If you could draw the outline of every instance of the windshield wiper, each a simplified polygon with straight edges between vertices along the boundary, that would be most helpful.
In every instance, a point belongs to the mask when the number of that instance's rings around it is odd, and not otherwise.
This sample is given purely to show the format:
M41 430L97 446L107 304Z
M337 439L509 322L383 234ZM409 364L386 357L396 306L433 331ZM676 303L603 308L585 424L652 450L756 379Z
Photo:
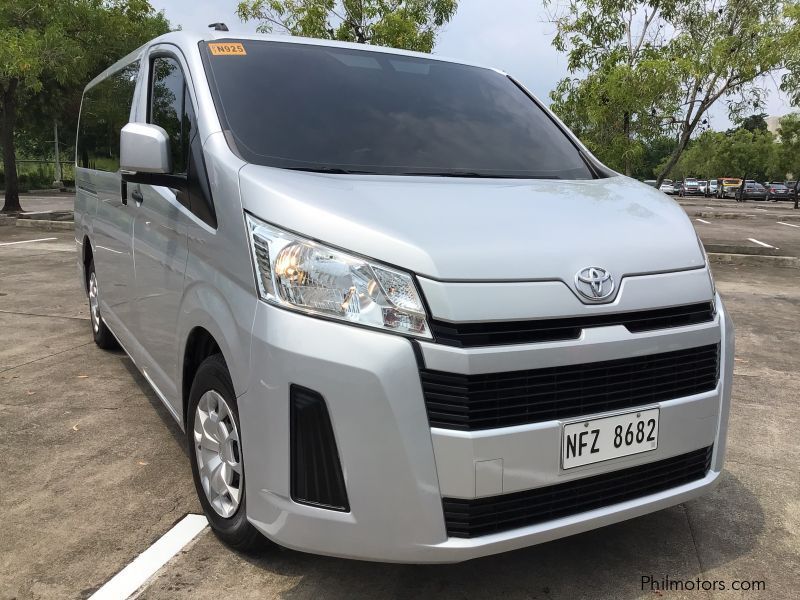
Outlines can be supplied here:
M463 171L455 170L453 171L431 172L403 172L399 175L410 176L452 177L465 178L491 178L496 179L500 178L519 179L554 179L554 177L525 175L516 175L492 173L483 173L472 171Z
M284 167L288 170L332 174L378 174L373 171L350 170L337 167Z

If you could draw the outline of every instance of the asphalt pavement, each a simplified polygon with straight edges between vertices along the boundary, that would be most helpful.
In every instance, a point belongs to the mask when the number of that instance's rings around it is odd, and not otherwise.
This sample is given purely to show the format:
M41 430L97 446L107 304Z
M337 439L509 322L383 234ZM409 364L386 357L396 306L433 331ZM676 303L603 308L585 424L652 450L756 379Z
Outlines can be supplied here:
M651 598L661 596L642 584L642 578L727 582L726 591L691 591L663 593L668 598L798 598L796 573L800 560L800 446L799 365L800 270L765 265L745 266L714 264L715 278L738 331L734 389L726 470L721 483L711 495L637 519L527 549L454 565L426 566L377 564L321 557L268 546L249 556L226 549L207 529L155 574L141 591L141 598L555 598ZM86 301L77 279L74 242L69 231L39 231L0 225L0 504L4 515L0 551L0 599L88 597L190 513L200 513L182 434L124 353L100 351L91 340ZM797 255L800 229L779 225L792 210L767 215L740 218L692 217L704 240L741 242L753 238ZM730 592L734 580L767 589L763 591ZM723 204L718 214L732 210Z

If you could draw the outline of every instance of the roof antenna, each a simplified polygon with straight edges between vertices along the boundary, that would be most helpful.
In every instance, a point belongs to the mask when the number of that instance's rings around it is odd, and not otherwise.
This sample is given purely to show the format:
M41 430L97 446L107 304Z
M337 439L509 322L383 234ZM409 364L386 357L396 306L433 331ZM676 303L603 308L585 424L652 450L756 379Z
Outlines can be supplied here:
M221 22L216 22L218 23L213 23L208 25L208 27L213 27L215 31L229 31L229 30L226 24Z

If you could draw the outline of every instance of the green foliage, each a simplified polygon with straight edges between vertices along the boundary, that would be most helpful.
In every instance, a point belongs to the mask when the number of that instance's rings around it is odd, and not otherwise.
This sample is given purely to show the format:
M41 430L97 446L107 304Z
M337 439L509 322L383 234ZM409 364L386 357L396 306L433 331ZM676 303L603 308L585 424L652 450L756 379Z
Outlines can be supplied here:
M19 82L20 93L32 96L46 87L49 96L54 85L56 93L84 86L91 77L146 41L169 30L169 25L163 13L156 13L147 0L15 0L0 2L0 85L6 88L13 79Z
M238 4L237 15L244 21L255 20L260 22L258 31L271 32L276 29L300 36L381 45L425 52L430 52L434 45L437 31L452 18L457 8L457 0L243 0Z
M0 112L2 116L2 145L11 149L11 156L4 156L6 181L6 204L18 207L12 184L16 170L13 158L14 141L22 129L27 139L52 140L53 120L62 123L61 132L73 139L82 90L91 78L120 58L146 41L169 30L169 24L162 12L156 12L147 0L0 0ZM38 150L35 142L26 142L26 151Z
M724 177L746 177L761 181L786 180L790 175L797 176L800 172L800 114L790 114L780 120L780 136L776 137L764 128L752 126L758 119L744 120L739 128L724 132L706 131L691 142L680 158L667 174L671 177L681 179L687 177L709 178ZM659 168L663 169L669 157L665 155Z
M737 120L737 123L739 127L752 132L757 131L768 131L768 125L766 121L767 114L762 112L744 117ZM729 133L735 131L735 128L728 131Z
M775 155L775 161L777 170L789 174L790 172L795 179L800 177L800 113L788 114L779 120L779 132L780 143L777 147Z
M674 147L659 176L659 180L675 166L694 135L705 127L707 110L718 100L725 101L732 119L762 108L765 96L763 75L780 72L782 87L796 103L800 98L800 11L797 0L729 0L722 5L699 0L571 0L562 14L553 16L557 29L554 46L567 54L569 69L581 78L562 80L551 95L554 110L582 135L583 141L612 166L631 172L637 167L648 141L664 135L674 136Z

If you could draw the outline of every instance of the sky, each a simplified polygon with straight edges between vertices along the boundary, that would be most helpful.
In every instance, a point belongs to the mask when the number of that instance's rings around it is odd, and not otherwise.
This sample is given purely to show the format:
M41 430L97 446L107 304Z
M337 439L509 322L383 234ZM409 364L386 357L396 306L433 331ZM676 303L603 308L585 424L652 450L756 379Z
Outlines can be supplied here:
M556 27L547 22L547 13L541 0L460 0L456 14L440 33L434 50L436 54L494 67L504 70L519 80L544 102L549 105L549 93L560 79L568 75L566 57L551 46ZM186 30L206 30L209 23L221 21L227 24L232 33L255 32L256 23L241 23L235 13L237 0L150 0L156 10L163 10L173 26L180 25ZM765 111L769 115L783 115L794 110L784 95L778 91L776 81L768 79L764 83L769 90ZM710 111L710 124L713 129L724 130L731 126L724 106L721 102Z

